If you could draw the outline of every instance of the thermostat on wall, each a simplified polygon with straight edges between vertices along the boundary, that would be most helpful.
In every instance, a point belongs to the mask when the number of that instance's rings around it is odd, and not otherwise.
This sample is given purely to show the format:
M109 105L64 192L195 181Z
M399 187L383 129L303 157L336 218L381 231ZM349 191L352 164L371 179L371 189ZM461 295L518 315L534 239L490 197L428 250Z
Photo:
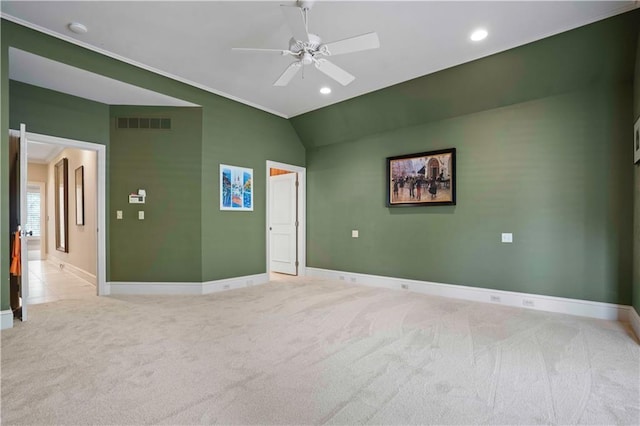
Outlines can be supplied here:
M129 195L129 203L132 204L143 204L145 203L146 191L142 189L139 189L137 193L133 193Z

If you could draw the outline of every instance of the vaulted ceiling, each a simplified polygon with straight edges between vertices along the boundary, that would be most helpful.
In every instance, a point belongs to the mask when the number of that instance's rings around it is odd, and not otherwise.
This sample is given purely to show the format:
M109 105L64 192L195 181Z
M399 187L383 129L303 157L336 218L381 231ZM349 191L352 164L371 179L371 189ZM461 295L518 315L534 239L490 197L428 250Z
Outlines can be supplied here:
M418 77L503 51L634 9L638 5L633 1L516 1L512 2L354 1L316 1L309 12L309 31L318 35L326 42L374 31L378 33L381 48L332 57L332 61L357 77L350 85L342 86L309 65L285 87L274 87L273 83L292 61L291 57L271 53L231 51L233 47L249 47L287 49L291 32L281 12L281 4L294 5L292 1L126 2L1 1L2 17L105 54L281 116L289 118ZM482 42L472 42L469 38L471 31L483 27L490 33ZM74 34L67 25L73 22L83 23L89 30L84 34ZM29 83L39 85L39 78L45 80L47 71L43 66L40 78L35 71L31 73ZM318 91L323 85L332 88L332 94L322 95Z

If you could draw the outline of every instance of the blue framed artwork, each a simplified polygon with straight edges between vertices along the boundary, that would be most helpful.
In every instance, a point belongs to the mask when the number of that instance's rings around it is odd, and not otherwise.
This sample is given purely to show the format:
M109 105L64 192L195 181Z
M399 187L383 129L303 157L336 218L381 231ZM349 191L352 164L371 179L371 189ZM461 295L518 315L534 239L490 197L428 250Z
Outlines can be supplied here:
M241 211L253 211L253 169L220 164L220 210Z

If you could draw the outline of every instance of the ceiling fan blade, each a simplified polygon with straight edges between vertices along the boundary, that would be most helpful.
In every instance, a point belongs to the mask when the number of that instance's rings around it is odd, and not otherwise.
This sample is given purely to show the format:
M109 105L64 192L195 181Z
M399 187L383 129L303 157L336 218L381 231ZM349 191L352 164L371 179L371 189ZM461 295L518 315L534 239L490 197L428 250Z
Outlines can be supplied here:
M260 48L233 48L230 50L239 51L248 51L269 52L276 52L281 54L282 55L290 54L293 53L288 50L284 49L280 49Z
M304 13L305 13L303 9L297 6L293 6L281 5L281 9L290 28L292 33L295 40L299 40L304 42L308 42L309 38L306 26Z
M273 85L276 86L286 86L299 71L302 67L302 63L298 61L294 62L287 67L283 73Z
M355 77L336 65L329 61L325 59L320 59L315 63L316 68L341 84L345 86L352 82L355 78Z
M353 52L378 48L380 47L379 39L376 32L373 32L337 41L324 44L332 56Z

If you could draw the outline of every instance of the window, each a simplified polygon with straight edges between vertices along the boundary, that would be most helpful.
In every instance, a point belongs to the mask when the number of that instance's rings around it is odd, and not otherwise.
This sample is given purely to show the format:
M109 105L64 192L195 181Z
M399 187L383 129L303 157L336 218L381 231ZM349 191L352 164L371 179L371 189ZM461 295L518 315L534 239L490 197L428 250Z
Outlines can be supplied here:
M32 236L40 237L41 235L40 222L41 224L41 195L38 187L28 187L27 192L27 219L26 230L27 232L32 231Z

